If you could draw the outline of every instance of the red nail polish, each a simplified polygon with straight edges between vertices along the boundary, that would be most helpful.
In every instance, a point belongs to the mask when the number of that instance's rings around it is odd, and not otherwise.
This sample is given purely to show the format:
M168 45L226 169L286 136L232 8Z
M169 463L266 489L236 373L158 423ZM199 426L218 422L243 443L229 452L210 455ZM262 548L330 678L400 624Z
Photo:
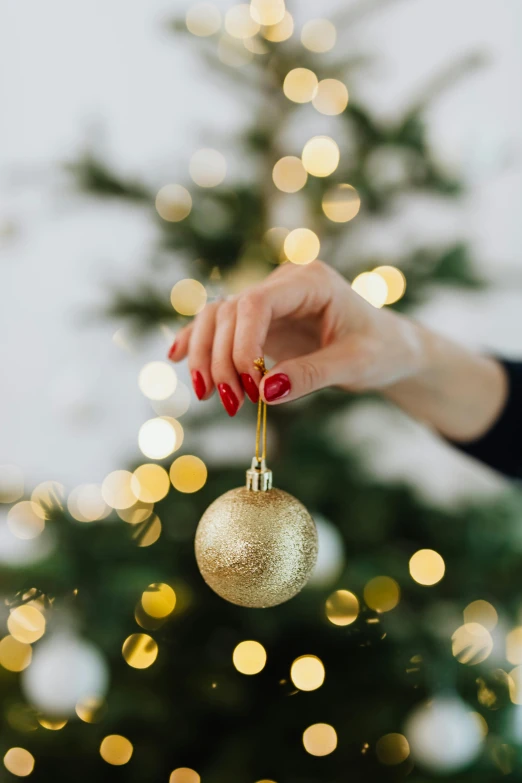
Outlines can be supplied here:
M265 379L264 390L264 396L267 401L273 401L287 396L291 390L291 385L289 377L283 373L277 373Z
M194 390L199 400L203 398L206 392L206 386L203 378L200 372L194 369L191 374L192 376L192 381Z
M238 399L229 385L225 383L220 383L217 387L223 404L230 417L234 416L237 412L239 405Z
M249 374L245 373L241 373L240 375L243 386L249 398L253 403L257 403L259 399L259 392L258 388L253 379Z
M174 340L174 341L168 353L168 358L171 360L173 360L175 352L176 352L177 344L177 340Z

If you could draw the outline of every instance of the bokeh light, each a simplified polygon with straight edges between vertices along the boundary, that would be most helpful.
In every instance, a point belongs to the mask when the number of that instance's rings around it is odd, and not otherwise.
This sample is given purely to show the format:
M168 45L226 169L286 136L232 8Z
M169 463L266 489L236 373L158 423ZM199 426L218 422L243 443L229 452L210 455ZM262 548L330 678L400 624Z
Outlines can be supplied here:
M137 499L132 490L132 474L126 470L116 470L107 475L102 484L101 491L103 499L108 506L115 509L125 509L129 508L135 504Z
M322 114L332 116L341 114L347 107L349 98L348 91L344 83L336 79L329 78L320 81L312 101L314 108Z
M506 658L508 662L514 665L522 664L522 627L515 627L506 636Z
M331 623L338 626L344 626L352 624L357 619L359 612L359 602L357 598L352 592L345 590L337 590L330 595L326 602L326 616Z
M133 753L133 745L128 739L120 735L107 735L102 741L100 748L100 754L103 760L112 765L119 766L127 764L131 758Z
M157 542L161 535L162 529L161 521L157 515L153 514L145 521L134 526L133 537L139 547L147 547L152 545Z
M373 273L379 275L385 282L387 286L387 295L384 304L389 305L394 303L400 300L404 294L406 289L406 279L403 273L395 267L386 265L376 267L373 271Z
M463 615L465 623L478 623L491 632L495 628L498 622L498 615L496 610L492 604L484 600L479 599L470 603L464 610ZM521 638L521 646L522 644L522 636Z
M10 635L3 638L0 642L0 665L6 670L14 672L21 672L30 665L32 657L32 649L30 645L19 641Z
M170 488L170 482L168 472L162 467L155 464L145 464L140 466L134 471L131 481L131 487L134 495L141 501L147 503L152 503L159 502L167 495Z
M337 735L335 730L331 725L323 723L319 723L311 726L306 729L303 734L303 744L306 750L310 755L317 756L326 756L333 752L337 746Z
M294 23L292 15L287 10L282 20L282 21L277 24L264 27L261 32L266 39L272 42L281 42L290 38L294 31Z
M378 612L386 612L395 608L399 602L400 596L400 588L396 581L390 577L386 576L379 576L370 580L366 585L363 592L364 599L368 607Z
M138 385L144 396L152 400L164 400L175 392L177 381L177 377L173 368L165 362L159 361L147 363L141 370L138 377Z
M46 623L45 618L41 612L34 606L25 604L12 609L7 621L7 625L9 632L13 638L20 642L27 644L32 644L42 637L45 632Z
M189 166L189 173L194 182L201 187L208 188L214 187L222 183L225 179L227 167L225 157L215 149L205 148L199 150L192 155Z
M233 663L236 669L241 673L247 675L255 675L262 671L266 664L267 656L265 649L258 641L247 640L242 642L237 645L233 652Z
M294 193L303 188L306 183L308 175L303 166L301 159L295 156L287 156L280 159L275 165L272 173L273 181L277 188L283 192L290 193Z
M43 728L54 731L63 729L67 723L67 719L49 718L42 716L37 717L38 722Z
M348 184L339 184L329 189L324 195L322 201L322 206L324 214L333 222L347 222L353 219L359 212L361 204L360 196L355 188Z
M377 741L375 750L378 760L383 764L391 766L400 764L408 758L410 754L410 748L406 737L398 733L390 733L383 736Z
M443 558L436 551L429 549L418 550L410 559L409 564L410 576L418 583L425 586L430 586L436 584L443 578L445 571L445 564Z
M191 403L191 392L186 384L178 380L175 391L173 395L165 400L159 401L151 401L151 405L154 411L160 416L164 416L176 418L183 416L189 408Z
M204 462L198 457L191 455L183 455L175 460L172 464L170 470L170 479L174 487L179 491L185 493L192 493L201 489L204 485L207 479L207 469Z
M522 705L522 666L517 666L509 672L508 684L511 701L515 704Z
M318 689L323 684L325 677L325 669L323 663L317 656L309 655L303 655L296 659L292 664L290 673L291 679L294 684L299 690L306 691L312 691Z
M190 316L195 315L203 310L207 301L207 293L205 288L199 281L191 279L184 279L175 284L171 291L171 303L174 309L182 315Z
M466 623L458 628L452 635L452 652L455 658L461 663L469 665L476 665L482 662L488 658L493 648L493 640L488 630L478 623L473 622L471 623Z
M301 42L306 48L315 53L323 53L329 51L335 46L337 35L335 26L328 19L314 19L309 21L303 26L301 34Z
M316 74L309 69L300 67L290 70L283 81L283 92L288 99L296 103L306 103L311 101L314 97L318 88L318 80Z
M339 148L336 142L329 136L315 136L305 143L302 153L302 160L304 167L309 174L318 177L325 177L330 175L337 169L340 158Z
M158 653L158 646L154 639L146 634L137 633L129 636L125 641L122 648L122 654L128 665L134 668L141 669L150 667L156 660Z
M176 447L176 433L169 421L162 417L147 420L141 427L138 436L138 441L139 447L143 454L150 459L163 459L172 454Z
M257 55L263 55L267 54L269 50L264 40L256 36L254 37L242 39L243 46L249 51Z
M165 618L173 612L176 604L176 594L172 587L165 583L153 583L142 593L141 604L145 612L151 617L158 619Z
M13 747L7 751L3 759L5 768L12 774L19 777L25 777L30 775L33 771L35 763L35 760L31 753L25 749L20 747Z
M272 227L265 232L263 239L272 249L275 255L275 263L282 263L287 260L288 260L284 251L284 242L289 233L289 229L282 227Z
M126 509L118 509L117 512L118 516L124 521L133 525L137 525L150 518L153 511L154 505L153 503L146 503L142 501L138 501L130 507Z
M40 505L31 501L20 501L10 508L7 517L7 524L11 532L18 538L26 540L35 538L41 534L45 527L45 513Z
M22 470L17 466L9 464L0 465L0 503L13 503L22 497L24 492L24 480Z
M281 22L285 15L285 4L284 0L251 0L250 5L250 12L252 17L258 24L266 26L275 25Z
M102 487L96 484L85 484L77 487L70 492L67 502L67 508L72 517L78 521L83 522L91 522L101 520L110 514L111 508L104 499L102 492Z
M317 258L320 251L320 242L318 237L312 230L305 228L298 228L290 232L285 239L284 244L284 251L287 258L293 263L300 265L308 264Z
M188 768L178 768L172 772L169 778L169 783L200 783L201 779L198 773L192 769Z
M359 295L376 308L381 308L385 304L388 294L388 288L386 282L379 274L372 272L365 272L358 275L352 282L352 289Z
M240 39L250 38L258 33L260 29L260 24L253 19L250 10L250 4L243 3L232 6L227 12L225 16L225 29L230 36Z
M192 208L192 198L188 190L184 187L178 184L167 184L158 191L155 202L156 209L161 218L169 222L180 222L189 215Z
M90 724L99 722L102 718L106 711L106 704L104 700L98 697L88 697L83 699L77 704L76 703L75 711L78 717L83 721Z
M56 509L63 510L65 502L65 489L64 485L56 481L45 481L36 486L31 495L31 501L39 505L42 510L41 516L46 517L51 510Z
M202 37L207 37L213 35L220 29L221 23L221 14L218 8L212 2L199 2L190 7L186 13L186 22L187 28L192 34Z
M224 64L230 67L239 68L247 64L252 61L254 54L244 46L246 39L238 39L224 33L220 38L218 45L218 58Z

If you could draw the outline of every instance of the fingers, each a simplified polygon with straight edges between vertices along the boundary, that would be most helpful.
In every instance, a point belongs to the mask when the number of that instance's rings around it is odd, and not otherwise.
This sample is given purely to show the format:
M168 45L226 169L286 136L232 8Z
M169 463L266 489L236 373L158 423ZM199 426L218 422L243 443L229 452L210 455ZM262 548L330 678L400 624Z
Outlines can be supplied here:
M191 331L188 352L188 362L195 393L199 400L207 399L211 396L214 387L211 369L211 361L219 302L207 304L191 325Z
M216 316L214 339L212 348L211 371L213 382L218 390L222 403L229 416L235 416L243 401L244 397L243 390L233 360L233 350L237 308L235 300L220 303Z
M176 362L183 360L187 356L190 337L193 324L189 324L178 332L175 339L170 348L168 353L168 357L171 361Z

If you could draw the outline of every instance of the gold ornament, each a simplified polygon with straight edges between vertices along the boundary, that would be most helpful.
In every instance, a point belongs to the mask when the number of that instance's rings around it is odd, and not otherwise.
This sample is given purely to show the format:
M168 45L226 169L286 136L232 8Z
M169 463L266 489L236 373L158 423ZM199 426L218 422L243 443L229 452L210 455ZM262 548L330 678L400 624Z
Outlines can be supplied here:
M246 486L230 490L211 504L201 519L196 532L195 551L199 569L206 583L221 597L237 605L253 608L264 608L277 605L295 596L306 584L316 563L318 547L315 523L305 507L293 496L272 486L272 472L267 469L265 460L266 444L266 405L259 399L256 441L256 454L246 475ZM261 420L263 424L263 452L259 454ZM263 360L256 360L256 367L265 373Z

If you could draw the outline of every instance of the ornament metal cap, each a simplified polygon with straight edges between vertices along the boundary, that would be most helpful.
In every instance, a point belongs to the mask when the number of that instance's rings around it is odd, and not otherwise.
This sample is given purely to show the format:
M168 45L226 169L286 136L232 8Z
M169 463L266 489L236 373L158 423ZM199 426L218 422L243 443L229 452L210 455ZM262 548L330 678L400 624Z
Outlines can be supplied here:
M265 458L259 459L257 457L253 457L251 465L251 468L246 471L246 488L253 491L266 491L272 489L272 471L267 468Z

